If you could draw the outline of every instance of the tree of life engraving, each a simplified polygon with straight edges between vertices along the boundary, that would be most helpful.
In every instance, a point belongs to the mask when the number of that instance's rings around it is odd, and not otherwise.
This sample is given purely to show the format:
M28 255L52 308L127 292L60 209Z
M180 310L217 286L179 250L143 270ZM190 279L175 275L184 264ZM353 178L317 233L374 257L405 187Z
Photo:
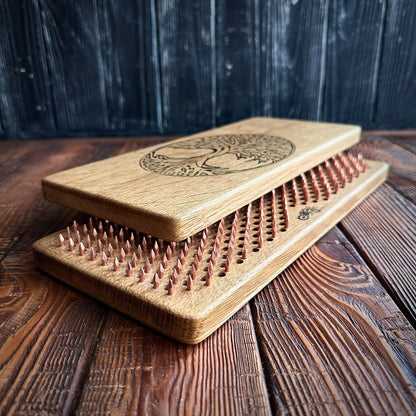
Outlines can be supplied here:
M276 136L256 134L231 134L225 135L192 138L158 148L142 157L140 164L143 169L164 175L173 176L195 176L222 175L260 168L276 163L290 156L295 151L295 145L289 140Z

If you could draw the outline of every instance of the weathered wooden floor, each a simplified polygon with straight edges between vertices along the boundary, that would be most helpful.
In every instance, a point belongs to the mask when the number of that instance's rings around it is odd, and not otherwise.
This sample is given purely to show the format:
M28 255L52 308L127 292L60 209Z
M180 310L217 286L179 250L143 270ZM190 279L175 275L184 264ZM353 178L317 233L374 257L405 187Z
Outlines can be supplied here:
M209 338L197 346L188 346L168 339L55 280L35 268L30 247L36 239L65 227L78 214L73 210L44 201L39 181L49 173L167 140L168 138L82 139L0 142L0 415L65 414L89 415L118 414L237 414L357 414L416 414L416 132L368 132L359 147L366 157L386 161L391 165L389 180Z

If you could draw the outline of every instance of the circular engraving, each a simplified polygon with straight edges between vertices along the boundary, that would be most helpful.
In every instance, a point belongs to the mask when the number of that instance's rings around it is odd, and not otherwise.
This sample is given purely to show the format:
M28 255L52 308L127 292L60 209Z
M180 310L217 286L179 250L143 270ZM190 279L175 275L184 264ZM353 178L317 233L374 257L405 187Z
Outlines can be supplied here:
M223 135L193 138L176 143L160 147L142 157L140 164L143 169L164 175L173 176L195 176L222 175L255 169L277 163L291 155L295 149L295 145L289 140L275 136L256 134L230 134Z

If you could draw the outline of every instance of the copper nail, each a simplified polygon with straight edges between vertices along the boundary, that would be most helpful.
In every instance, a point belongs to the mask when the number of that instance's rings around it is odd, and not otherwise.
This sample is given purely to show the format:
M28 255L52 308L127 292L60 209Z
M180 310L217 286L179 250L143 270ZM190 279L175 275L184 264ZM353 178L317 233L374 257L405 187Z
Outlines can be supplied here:
M159 262L158 270L158 274L161 279L164 277L164 269L162 264L160 263Z
M140 244L139 244L137 248L137 255L140 260L143 256L143 251Z
M191 275L192 280L195 280L196 276L196 271L194 265L192 265L191 268L190 273L190 277Z
M162 260L162 264L164 269L166 269L168 265L168 260L166 254L164 254Z
M144 266L142 266L139 271L139 280L140 282L144 282L145 280L145 271L143 267Z
M176 264L176 269L179 275L181 272L182 268L182 264L179 258L178 257Z
M177 284L178 282L179 277L176 268L174 268L172 274L172 280L174 284Z
M146 273L149 273L151 270L151 264L149 258L146 258L145 265L144 269Z
M168 295L173 295L174 288L173 284L172 279L169 279L168 288Z
M128 239L125 243L124 247L126 254L129 254L131 250L131 245Z
M113 261L114 266L114 270L117 271L120 269L120 263L117 256L114 257L114 263Z
M126 254L123 248L121 248L120 251L120 261L122 264L125 260Z
M156 256L154 251L155 250L151 249L149 257L151 265L152 264L153 264L155 260Z
M208 269L205 277L205 282L206 286L211 286L212 280L211 272Z
M126 275L127 277L131 277L132 275L132 266L130 262L127 262L126 271Z
M188 275L187 282L187 291L192 291L193 287L193 281L191 277L189 276Z
M102 240L105 246L106 245L108 244L108 237L106 232L104 231L102 238Z
M138 265L138 259L136 253L133 253L132 255L131 264L133 268L136 268Z
M197 269L198 271L199 261L197 255L195 255L193 261L193 265L196 271Z
M183 250L181 250L180 254L179 259L182 265L186 264L185 263L185 256Z
M153 279L153 283L154 289L158 289L160 286L160 280L158 275L157 272L154 275Z

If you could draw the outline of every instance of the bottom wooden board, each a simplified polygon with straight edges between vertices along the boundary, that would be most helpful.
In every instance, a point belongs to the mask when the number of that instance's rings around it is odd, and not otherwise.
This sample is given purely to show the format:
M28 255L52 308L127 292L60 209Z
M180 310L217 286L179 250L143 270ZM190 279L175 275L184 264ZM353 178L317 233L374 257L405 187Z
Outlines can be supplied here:
M102 253L97 254L96 260L91 259L90 248L81 256L76 236L76 227L53 234L38 241L33 246L35 258L39 267L51 275L151 327L158 331L182 342L192 344L200 342L221 325L284 269L324 234L386 179L388 168L386 164L368 161L368 168L343 186L343 175L335 174L340 187L336 193L326 170L322 178L314 174L305 176L305 184L299 178L275 190L275 197L270 193L225 218L223 222L214 224L186 241L179 242L175 245L123 228L114 227L118 232L112 237L109 223L95 224L98 236L89 226L85 231L97 252L99 239L103 244L103 250L108 258L108 265L102 265ZM152 263L140 282L139 272L146 259L152 259ZM132 269L131 276L127 276L127 265L133 263L133 253L140 257L137 266ZM169 280L175 281L174 268L179 272L176 283L168 290ZM154 274L159 270L159 287L155 289ZM87 238L78 224L81 240L87 245ZM119 270L114 270L115 255L121 261ZM69 249L69 236L75 241L73 250ZM59 234L65 236L64 247L60 246ZM192 264L199 264L191 279ZM174 247L173 255L163 258ZM192 290L188 290L190 280L192 280ZM121 249L126 253L123 261ZM116 249L110 251L109 243Z

